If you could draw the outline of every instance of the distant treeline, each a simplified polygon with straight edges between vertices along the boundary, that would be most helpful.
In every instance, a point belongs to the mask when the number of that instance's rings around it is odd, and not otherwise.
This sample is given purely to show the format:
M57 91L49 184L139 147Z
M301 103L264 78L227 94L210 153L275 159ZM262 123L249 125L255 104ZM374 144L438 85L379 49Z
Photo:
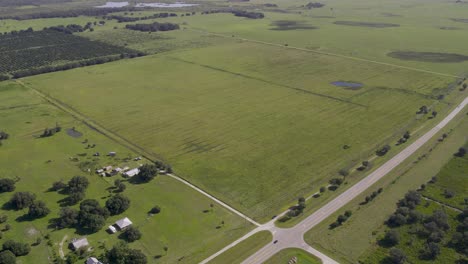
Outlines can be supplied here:
M0 20L3 19L27 20L29 19L52 18L62 18L84 16L90 16L94 17L101 16L105 16L111 13L131 11L141 11L149 8L144 8L126 7L121 8L90 8L84 9L64 10L60 10L25 14L12 15L0 16Z
M67 64L45 66L43 67L18 71L13 74L13 78L19 78L36 75L46 73L54 72L59 71L63 71L76 68L94 65L102 64L118 60L125 58L131 58L138 57L146 55L140 51L139 53L127 54L113 55L104 57L94 58L86 60L75 62L65 63Z
M231 13L239 17L244 17L252 19L260 19L264 18L264 14L260 12L252 12L240 10L222 9L217 9L219 10L215 10L205 11L201 13L202 15L205 14L224 13Z
M126 25L127 29L140 31L147 32L166 31L176 30L180 28L178 24L168 23L163 23L153 22L155 23L148 24L144 24Z
M177 17L177 14L175 13L157 13L149 16L139 17L133 17L117 15L109 15L104 17L104 18L109 20L114 19L118 21L118 23L131 22L133 22L143 20L153 19L162 18L173 17Z
M33 5L38 5L51 4L58 3L71 2L74 0L1 0L0 2L0 6L4 7L13 6Z

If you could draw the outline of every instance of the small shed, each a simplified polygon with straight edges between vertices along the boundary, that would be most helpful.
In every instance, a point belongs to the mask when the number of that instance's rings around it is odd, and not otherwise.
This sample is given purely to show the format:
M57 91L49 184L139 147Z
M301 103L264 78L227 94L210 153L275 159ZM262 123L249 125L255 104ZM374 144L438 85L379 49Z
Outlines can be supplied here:
M122 230L128 227L133 224L126 216L125 218L121 219L117 221L116 221L115 225L121 230Z
M94 257L91 257L86 260L86 264L104 264L98 260L98 259Z
M72 240L70 244L70 245L73 250L78 250L78 249L83 247L87 247L89 246L89 242L88 242L87 238L83 238L75 239L77 238L73 239Z
M112 151L113 152L109 152L108 155L109 156L113 157L116 156L117 153Z
M108 230L112 233L116 233L117 231L117 229L112 225L111 224L108 228Z

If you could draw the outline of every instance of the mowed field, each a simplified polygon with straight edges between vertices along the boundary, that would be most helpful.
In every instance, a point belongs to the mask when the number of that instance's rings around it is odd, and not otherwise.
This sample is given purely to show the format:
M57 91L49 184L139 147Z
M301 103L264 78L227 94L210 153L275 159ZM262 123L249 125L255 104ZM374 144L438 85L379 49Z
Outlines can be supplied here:
M231 43L185 51L174 52L80 69L28 78L24 82L79 112L100 125L150 152L152 156L163 159L171 164L177 174L187 179L256 219L266 220L301 196L324 184L341 169L358 162L394 136L400 136L410 127L416 117L415 113L421 105L433 105L435 96L445 93L453 78L376 64L284 48L233 40ZM360 89L346 89L329 84L335 81L353 81L365 85ZM437 105L441 111L445 103ZM350 145L350 149L343 149L343 145Z
M162 174L147 184L132 184L119 175L104 178L92 172L86 172L79 168L80 162L91 162L97 167L110 165L135 167L148 161L124 161L125 157L135 158L137 154L116 143L51 105L31 90L9 82L1 82L0 87L0 130L10 134L10 138L2 141L0 148L0 174L2 178L18 179L15 192L29 191L35 194L38 200L43 200L51 211L46 217L30 221L22 217L29 210L1 210L0 214L8 217L7 222L0 225L2 232L2 243L9 239L33 245L30 253L26 256L17 258L18 263L26 264L35 263L50 263L58 256L61 247L66 255L70 252L68 246L71 239L86 236L93 250L89 254L98 256L118 242L118 234L111 235L105 231L107 226L124 217L129 217L143 234L141 240L131 243L129 247L140 249L148 258L148 263L197 263L250 230L253 226L238 216L216 204L211 208L213 201L178 181ZM102 206L111 194L115 179L122 179L127 187L122 194L130 199L130 208L122 214L109 217L104 228L98 232L90 234L73 228L55 229L53 223L59 215L59 211L68 195L48 190L54 182L61 180L66 182L75 175L87 176L90 184L86 192L86 199L97 199ZM62 127L62 131L49 138L37 138L46 127L54 127L57 123ZM4 205L14 193L0 193L0 206ZM73 127L82 134L78 139L68 135L66 130ZM151 216L147 212L156 205L161 206L161 213ZM116 151L118 155L114 158L104 156L110 151ZM95 148L86 148L85 139L91 144L96 144ZM34 245L37 238L42 238L40 245ZM102 153L99 158L92 156L96 152ZM4 231L6 224L11 226L10 230ZM80 159L72 162L72 157ZM169 251L163 250L166 245ZM160 255L158 260L153 257ZM51 240L46 239L47 234Z

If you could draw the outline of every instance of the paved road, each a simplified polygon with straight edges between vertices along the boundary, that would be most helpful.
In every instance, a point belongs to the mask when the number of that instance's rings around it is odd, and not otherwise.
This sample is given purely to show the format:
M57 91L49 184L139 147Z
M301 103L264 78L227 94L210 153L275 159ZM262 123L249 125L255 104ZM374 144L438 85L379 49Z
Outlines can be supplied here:
M337 264L337 262L308 245L304 240L304 234L327 218L367 189L391 171L409 157L449 123L456 115L462 111L464 107L468 105L468 96L464 101L457 106L449 115L433 128L380 167L376 170L334 199L309 216L294 227L285 229L276 227L273 220L265 224L258 227L213 255L201 262L203 264L207 263L217 256L228 250L257 232L264 230L270 231L273 235L273 240L278 240L278 243L270 243L258 251L241 263L246 264L260 264L267 260L282 249L291 248L301 248L320 258L324 264Z

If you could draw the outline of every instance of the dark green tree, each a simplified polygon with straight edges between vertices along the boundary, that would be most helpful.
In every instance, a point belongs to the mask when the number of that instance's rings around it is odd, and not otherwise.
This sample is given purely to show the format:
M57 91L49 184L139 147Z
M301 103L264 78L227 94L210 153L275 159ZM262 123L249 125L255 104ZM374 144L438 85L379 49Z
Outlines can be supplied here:
M158 168L153 164L146 164L140 167L140 171L138 175L139 179L144 182L148 182L152 180L153 178L157 176L158 170Z
M50 210L43 201L34 201L29 207L28 216L32 217L33 218L40 218L45 216L49 214L50 212Z
M3 178L1 179L0 180L0 193L7 192L11 192L15 190L15 181L11 179L7 178Z
M126 197L120 194L117 194L106 201L106 207L109 211L111 215L117 215L122 213L128 209L130 205L130 200Z
M29 192L18 192L14 194L10 200L9 203L12 207L18 210L23 209L28 207L32 204L36 197L35 194L33 194Z

